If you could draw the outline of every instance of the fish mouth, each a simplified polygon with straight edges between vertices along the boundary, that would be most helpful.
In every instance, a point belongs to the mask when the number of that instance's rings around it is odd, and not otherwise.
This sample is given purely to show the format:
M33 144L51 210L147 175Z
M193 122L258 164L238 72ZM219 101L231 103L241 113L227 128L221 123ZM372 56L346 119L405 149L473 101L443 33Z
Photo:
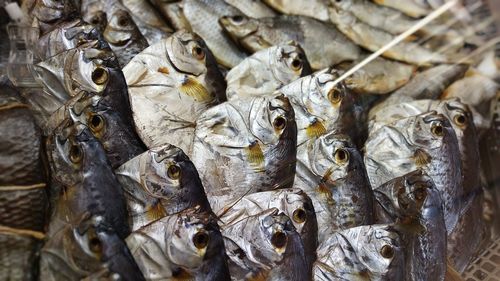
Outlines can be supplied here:
M211 95L204 85L201 84L197 79L190 77L185 77L181 83L179 87L179 91L184 94L192 98L196 101L201 102L209 102L213 100L214 100L214 96Z
M104 39L110 44L117 46L123 46L127 44L131 39L131 35L126 32L111 30L107 27L103 34Z

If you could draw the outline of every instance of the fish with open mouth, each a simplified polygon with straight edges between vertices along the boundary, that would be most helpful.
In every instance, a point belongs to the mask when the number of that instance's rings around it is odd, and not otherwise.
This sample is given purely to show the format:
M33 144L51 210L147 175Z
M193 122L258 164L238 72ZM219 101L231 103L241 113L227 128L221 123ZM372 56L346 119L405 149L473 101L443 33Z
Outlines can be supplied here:
M447 264L446 248L447 242L447 236L441 197L431 178L420 169L394 179L374 189L377 223L401 223L400 229L405 237L406 269L406 280L444 280Z
M41 251L40 274L41 280L55 281L58 280L114 280L141 281L145 279L140 270L123 239L119 237L111 225L101 216L92 216L88 214L83 214L80 220L73 223L68 223L60 230L49 238Z
M119 237L123 239L130 233L127 217L127 209L121 186L114 173L101 143L96 139L85 125L66 120L49 138L47 145L47 150L51 171L51 201L53 208L47 235L51 237L68 224L75 225L85 212L93 216L102 216L116 232Z
M281 188L288 188L292 186L295 169L296 153L296 140L297 130L294 118L294 111L288 99L282 93L273 96L231 100L209 109L198 118L195 133L191 158L198 170L213 211L217 214L223 208L247 194Z
M233 280L275 280L304 281L311 280L311 265L307 265L305 249L302 243L301 239L289 217L282 213L276 208L271 208L253 216L249 216L233 222L221 226L221 232L224 237L224 243L226 247L226 252L229 258L229 268Z
M405 266L404 243L392 224L377 224L351 228L337 232L330 236L326 243L317 250L318 258L313 268L313 279L322 281L339 280L404 280L405 274Z
M304 52L300 46L293 41L286 44L275 46L259 51L248 57L228 72L226 76L227 86L226 94L228 99L243 97L260 96L269 95L283 86L301 77L311 74L311 69Z
M324 23L310 18L299 16L287 16L283 15L274 17L267 18L255 19L241 15L225 15L219 19L219 23L235 42L237 42L249 52L254 52L291 41L297 42L304 50L311 65L312 69L317 70L326 68L341 62L354 60L359 58L361 54L361 49L340 32L332 25L328 23ZM328 45L323 43L328 41Z
M336 231L362 225L366 225L374 223L373 210L373 196L368 178L363 163L363 158L348 136L331 132L325 135L310 140L297 147L297 164L294 187L302 190L308 194L314 206L317 220L321 230L318 234L318 241L320 245L326 241L330 235Z
M130 101L137 132L148 148L169 144L177 146L189 155L194 130L198 116L211 107L225 100L225 81L216 64L214 57L201 38L192 33L182 30L169 37L149 47L133 58L123 70L129 89Z
M197 208L191 208L183 211L157 220L133 232L126 240L128 247L147 280L166 280L170 281L181 280L208 281L230 281L231 279L228 268L227 257L224 251L224 241L214 216Z
M197 171L193 164L181 149L170 145L154 148L130 160L114 171L123 188L129 212L129 221L132 231L136 230L145 225L163 217L197 206L201 211L210 212L210 206Z
M226 209L221 211L218 215L221 225L231 224L233 222L238 221L247 217L254 216L269 209L276 208L279 212L284 214L290 218L297 232L300 236L304 247L308 268L316 259L316 252L318 236L318 225L316 219L315 210L311 201L305 192L299 189L293 188L291 189L284 189L259 192L246 195Z
M431 177L442 196L447 233L450 234L456 226L462 207L463 188L462 183L460 151L456 135L450 122L444 115L432 111L427 113L398 120L371 131L365 144L365 153L364 157L365 165L373 189L397 177L402 176L414 170L421 169Z

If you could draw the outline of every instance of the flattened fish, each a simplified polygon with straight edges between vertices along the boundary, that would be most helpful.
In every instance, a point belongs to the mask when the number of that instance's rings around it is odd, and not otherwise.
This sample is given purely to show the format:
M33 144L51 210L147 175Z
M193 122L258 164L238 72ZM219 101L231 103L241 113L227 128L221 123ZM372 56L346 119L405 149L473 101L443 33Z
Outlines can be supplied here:
M291 15L296 15L305 16L316 19L322 21L329 21L328 9L328 0L312 0L308 1L296 0L262 0L267 4L274 9L284 14Z
M225 2L238 9L243 13L248 16L253 18L257 18L272 17L276 15L274 11L266 5L260 0L224 0Z
M416 18L426 15L432 11L432 7L426 1L420 0L371 0L378 4L393 8L401 11L409 16Z

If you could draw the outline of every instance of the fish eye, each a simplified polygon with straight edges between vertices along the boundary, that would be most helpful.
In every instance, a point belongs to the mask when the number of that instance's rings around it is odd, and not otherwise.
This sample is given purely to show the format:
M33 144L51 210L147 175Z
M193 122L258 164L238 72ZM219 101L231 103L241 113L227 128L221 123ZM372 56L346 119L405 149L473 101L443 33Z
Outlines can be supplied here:
M300 208L299 208L295 210L292 215L293 219L296 223L304 223L306 221L307 217L307 215L304 209Z
M108 72L105 68L101 67L98 67L92 72L91 77L92 81L96 84L98 85L102 85L106 83L109 77Z
M278 130L282 130L286 127L286 123L287 123L285 118L281 116L278 116L273 122L273 127Z
M203 60L205 57L205 53L203 49L199 46L194 46L192 50L192 54L195 58L199 60Z
M232 17L232 20L236 23L240 23L242 22L244 18L240 15L236 15Z
M90 128L93 132L97 132L101 131L104 127L105 122L103 117L102 116L98 114L94 114L89 117L88 123Z
M100 240L97 236L95 232L91 230L88 235L88 246L90 250L91 251L96 254L100 254L102 250L102 244Z
M172 164L171 166L170 164L167 170L167 173L168 177L174 180L175 180L179 179L181 174L181 170L179 166L177 165Z
M94 16L90 21L91 24L98 25L100 23L100 19L99 16Z
M467 119L465 115L462 114L458 114L454 116L453 120L456 125L461 126L465 126L465 125L467 121Z
M297 71L301 69L302 67L302 61L300 59L296 58L292 60L291 64L291 68L295 71Z
M280 231L275 233L274 233L271 238L271 244L275 247L279 249L285 247L287 242L287 235L284 233Z
M130 23L129 18L125 15L120 15L118 19L118 24L121 26L128 26Z
M82 161L83 155L82 151L79 145L72 145L70 148L69 153L70 161L76 164Z
M342 100L342 94L339 89L335 88L332 88L328 93L328 97L329 101L333 104L337 104L341 102Z
M336 150L334 155L335 159L335 160L338 164L342 164L346 163L349 159L349 152L346 150L341 148Z
M380 253L382 256L383 257L388 259L393 257L394 255L394 248L389 245L385 245L381 248Z
M436 135L434 136L442 137L444 134L444 130L442 124L440 122L432 125L431 130L432 134Z
M196 248L201 249L206 248L209 242L209 236L206 232L202 231L195 234L192 239L193 243L194 244Z
M417 200L422 201L426 198L427 193L425 189L424 188L420 188L416 190L415 189L414 195Z

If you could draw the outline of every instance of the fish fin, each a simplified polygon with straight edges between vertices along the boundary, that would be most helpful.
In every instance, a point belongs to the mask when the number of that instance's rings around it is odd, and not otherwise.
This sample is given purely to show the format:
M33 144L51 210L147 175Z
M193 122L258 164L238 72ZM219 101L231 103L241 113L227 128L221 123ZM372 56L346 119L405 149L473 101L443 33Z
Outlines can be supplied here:
M245 148L246 153L247 151L247 156L250 163L257 166L261 166L264 162L264 155L260 146L259 143L254 143Z
M245 277L245 280L248 281L265 281L269 280L267 279L269 275L269 271L264 269L260 269L259 271L249 273L249 276Z
M152 221L153 221L157 220L166 216L166 213L163 207L160 203L157 203L151 207L146 213L147 218Z
M169 74L169 69L166 67L160 67L156 70L159 72L165 74Z
M315 138L320 136L326 133L326 129L321 121L316 121L312 123L306 128L306 133L309 138Z
M325 197L328 204L333 205L335 204L335 200L333 198L331 190L326 186L325 182L328 181L329 176L334 172L329 168L325 173L320 181L317 186L316 190Z
M179 87L180 92L186 95L191 97L197 101L202 102L208 102L214 99L210 94L206 88L195 79L188 77Z
M460 273L455 270L451 264L450 261L448 261L445 275L445 281L461 281L465 280L461 277Z
M172 277L168 280L177 281L194 281L195 279L192 274L191 274L184 269L179 267L173 270L172 271Z
M432 158L428 153L421 149L417 149L414 153L413 158L415 162L415 164L419 167L425 166L431 162Z

